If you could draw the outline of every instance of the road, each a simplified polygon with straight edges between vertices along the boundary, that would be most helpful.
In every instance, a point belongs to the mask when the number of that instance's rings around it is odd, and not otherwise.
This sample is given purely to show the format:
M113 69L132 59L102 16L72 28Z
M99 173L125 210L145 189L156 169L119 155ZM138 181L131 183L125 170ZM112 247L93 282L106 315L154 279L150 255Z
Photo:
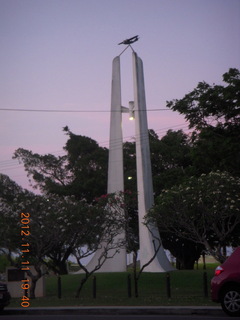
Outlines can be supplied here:
M217 316L199 315L71 315L73 314L65 315L6 315L2 314L0 317L1 320L70 320L68 319L75 320L225 320L230 318L223 314L222 316L216 315Z

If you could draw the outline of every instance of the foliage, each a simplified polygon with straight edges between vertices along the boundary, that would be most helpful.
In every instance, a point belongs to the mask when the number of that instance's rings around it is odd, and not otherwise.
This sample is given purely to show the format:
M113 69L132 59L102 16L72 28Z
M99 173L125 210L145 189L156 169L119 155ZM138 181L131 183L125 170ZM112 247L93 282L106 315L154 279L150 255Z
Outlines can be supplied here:
M194 90L186 95L183 99L168 101L167 106L173 110L185 115L190 124L190 127L194 127L201 130L202 129L210 126L223 127L225 128L239 126L240 122L240 111L239 107L240 103L240 71L231 67L228 72L223 75L223 80L226 84L226 86L212 84L212 86L204 82L200 82Z
M180 270L192 270L194 267L195 262L199 260L200 256L204 253L204 246L202 245L185 238L180 235L162 231L161 234L161 238L163 246L166 250L169 250L172 256L176 258L176 268Z
M223 75L223 81L226 85L210 85L205 82L200 82L196 88L179 100L168 101L167 106L173 110L185 115L185 118L189 123L190 128L196 128L192 134L192 160L195 171L193 174L198 175L218 170L223 171L227 171L234 175L240 176L240 150L239 146L240 128L240 71L231 67L228 72Z
M100 229L100 226L97 231L95 226L99 221L101 213L96 211L94 207L90 205L85 201L79 201L72 197L61 197L53 195L49 198L39 196L37 200L36 197L29 210L31 213L31 235L30 239L32 253L36 256L39 252L39 259L46 264L46 261L42 258L47 257L51 259L51 266L54 271L59 274L67 273L66 262L76 246L81 246L88 242L94 242Z
M67 154L63 156L55 156L50 154L44 155L35 154L28 150L21 148L17 149L14 154L14 158L16 158L23 163L29 177L33 179L32 184L35 188L39 188L44 194L56 194L62 196L69 196L73 195L78 199L85 199L91 203L95 197L105 193L107 184L107 157L108 153L107 149L99 146L96 141L95 141L90 138L73 134L66 126L63 131L66 131L69 138L64 148Z
M10 263L6 254L0 254L0 273L4 273L6 270L6 268L10 266ZM1 276L0 279L1 281Z
M193 168L192 169L191 146L191 142L188 136L181 130L176 131L168 130L166 135L160 139L150 131L150 139L151 153L152 167L154 190L156 195L159 195L163 189L169 188L174 185L180 183L185 180L187 176L191 175Z
M0 250L5 254L7 254L9 260L12 265L15 263L12 259L12 253L17 251L18 246L19 248L20 239L18 226L19 218L18 212L15 208L15 203L20 196L24 195L26 191L15 183L6 175L0 174Z
M193 146L191 151L192 157L192 161L196 176L202 173L207 173L218 170L222 171L227 171L233 175L240 176L240 148L239 143L240 131L240 127L235 126L234 128L211 127L202 129L200 133L197 136L193 135Z
M84 285L93 273L100 269L107 260L113 258L121 249L126 247L126 235L128 222L127 217L127 212L124 199L124 195L123 191L118 193L106 194L96 199L95 207L97 211L104 212L104 216L97 222L95 224L97 231L97 237L85 243L85 246L79 246L74 248L73 253L79 265L85 274L81 281L77 291L76 297L79 297L81 291ZM98 254L95 265L92 264L85 266L82 261L85 258L92 255L93 253ZM94 222L93 224L93 230L94 228Z
M91 202L92 202L94 198L103 194L106 193L107 181L107 167L108 151L106 148L100 147L96 141L88 137L78 135L74 134L65 126L64 131L66 131L69 138L64 149L67 151L68 169L73 175L71 183L67 189L69 195L74 195L80 199L86 199Z
M11 253L14 249L15 254L19 254L18 265L19 268L21 264L21 246L22 242L20 234L21 226L21 212L29 213L29 233L26 237L29 245L28 259L37 271L37 276L28 271L28 273L32 280L31 293L31 297L35 298L34 291L36 283L43 274L42 265L46 264L52 268L56 273L66 273L66 262L70 255L79 247L88 246L92 249L98 247L101 240L107 237L106 233L106 224L113 226L104 208L98 207L88 204L85 200L80 201L73 197L61 197L54 195L49 197L37 195L23 190L17 187L8 177L2 177L2 196L1 200L0 231L3 236L1 246L6 249ZM51 258L51 264L49 264L49 259L45 258ZM10 197L12 191L14 198Z
M226 258L221 250L223 246L231 245L235 246L240 244L240 196L240 179L232 177L229 173L213 172L208 175L202 175L199 178L191 177L188 182L164 191L157 199L157 203L148 215L148 219L152 219L157 221L160 232L167 232L176 236L187 239L204 246L208 252L216 258L219 262L223 262Z

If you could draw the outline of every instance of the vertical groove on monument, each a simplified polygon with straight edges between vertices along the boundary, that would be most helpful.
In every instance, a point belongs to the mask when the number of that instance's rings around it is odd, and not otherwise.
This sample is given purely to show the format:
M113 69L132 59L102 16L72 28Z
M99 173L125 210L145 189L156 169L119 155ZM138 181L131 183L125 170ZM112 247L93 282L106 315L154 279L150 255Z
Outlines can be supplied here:
M122 125L122 116L121 93L121 82L120 61L120 57L118 56L113 59L112 68L112 80L111 103L110 133L109 151L108 170L108 182L107 193L113 193L121 191L124 191L123 157L123 148ZM120 249L118 253L114 257L107 260L99 270L98 272L121 272L126 271L126 249ZM91 271L97 264L97 262L102 253L100 248L94 255L90 262L88 263L87 268ZM120 239L125 238L125 233L117 235L114 242L116 242ZM104 243L101 245L104 246Z
M154 201L153 192L152 175L150 154L148 130L146 104L144 80L143 65L142 60L137 56L136 52L133 52L133 72L134 94L134 105L136 141L137 174L138 200L139 230L140 248L139 252L140 266L142 266L148 262L153 256L155 251L154 248L154 238L161 239L158 230L155 226L151 226L150 232L144 224L143 226L144 217L147 212L153 205ZM156 257L144 270L147 272L160 272L169 271L173 269L164 251L163 247L161 247ZM157 241L155 242L157 247Z

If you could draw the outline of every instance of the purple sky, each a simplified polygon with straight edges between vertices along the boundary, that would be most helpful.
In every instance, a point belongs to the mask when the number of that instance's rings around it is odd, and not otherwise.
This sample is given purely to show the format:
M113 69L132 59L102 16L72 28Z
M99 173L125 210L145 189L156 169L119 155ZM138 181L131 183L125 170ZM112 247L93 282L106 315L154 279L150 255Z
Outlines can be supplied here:
M22 147L41 154L50 153L57 155L63 154L62 148L67 140L61 128L67 125L74 133L88 136L96 140L102 145L108 147L110 112L93 112L110 110L111 80L111 60L125 48L116 44L127 38L138 34L141 38L132 46L143 60L144 66L147 108L152 109L165 108L167 100L181 98L195 87L199 81L221 84L222 75L231 67L240 68L240 0L234 0L11 0L0 0L0 109L61 110L87 110L91 112L73 113L21 112L0 110L0 172L6 174L24 187L28 187L27 177L22 165L11 159L15 149ZM148 111L148 126L162 136L169 129L187 128L184 118L170 111ZM131 50L127 50L122 56L122 97L123 105L128 106L128 101L133 100L132 81ZM123 115L123 136L129 141L134 134L134 123L129 121L127 115Z

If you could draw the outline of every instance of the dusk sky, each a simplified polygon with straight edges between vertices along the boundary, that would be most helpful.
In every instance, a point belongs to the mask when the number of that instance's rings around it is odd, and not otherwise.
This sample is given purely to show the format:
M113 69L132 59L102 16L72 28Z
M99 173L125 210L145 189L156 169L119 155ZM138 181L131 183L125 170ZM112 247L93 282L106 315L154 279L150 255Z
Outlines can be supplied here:
M96 140L102 146L108 147L109 135L112 59L120 54L125 47L118 45L120 41L139 34L139 41L133 44L133 48L143 60L149 128L155 130L159 137L163 136L169 128L175 130L182 129L187 131L187 125L182 116L169 110L152 110L166 108L166 100L179 99L196 87L199 81L222 84L222 75L232 67L240 70L240 0L0 0L0 172L7 175L23 187L28 188L28 180L22 165L12 158L14 151L20 147L42 154L51 153L55 155L64 155L62 148L66 144L67 137L61 129L67 125L73 133L84 135ZM132 58L130 47L121 57L122 87L122 101L124 106L128 106L128 101L133 100L132 79ZM134 124L123 114L123 135L125 140L132 140L134 133ZM68 112L51 112L55 110ZM16 111L22 108L26 111Z

